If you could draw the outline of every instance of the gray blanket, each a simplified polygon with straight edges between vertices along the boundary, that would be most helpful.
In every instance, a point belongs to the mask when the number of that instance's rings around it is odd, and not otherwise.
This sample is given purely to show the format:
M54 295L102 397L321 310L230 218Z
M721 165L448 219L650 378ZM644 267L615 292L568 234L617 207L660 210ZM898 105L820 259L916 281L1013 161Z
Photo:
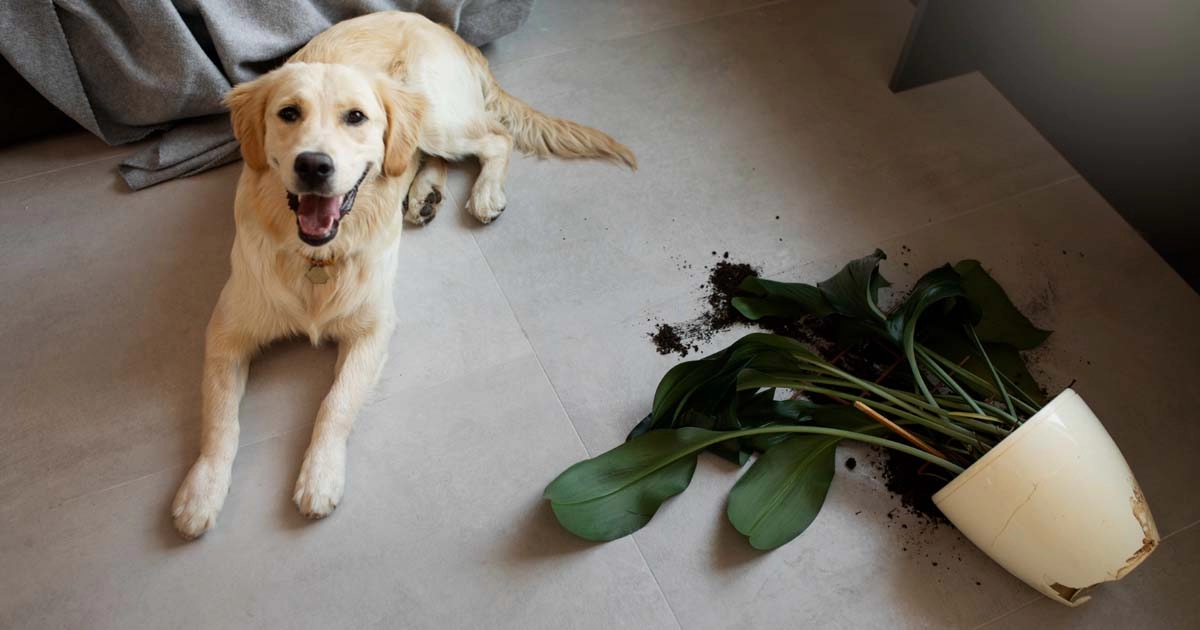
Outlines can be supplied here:
M237 159L239 150L220 100L231 85L251 79L275 67L307 41L336 22L374 11L396 9L417 11L456 30L466 40L478 46L517 29L529 13L533 0L0 0L0 54L47 99L108 144L130 143L165 129L156 144L124 159L118 170L133 190L194 174Z

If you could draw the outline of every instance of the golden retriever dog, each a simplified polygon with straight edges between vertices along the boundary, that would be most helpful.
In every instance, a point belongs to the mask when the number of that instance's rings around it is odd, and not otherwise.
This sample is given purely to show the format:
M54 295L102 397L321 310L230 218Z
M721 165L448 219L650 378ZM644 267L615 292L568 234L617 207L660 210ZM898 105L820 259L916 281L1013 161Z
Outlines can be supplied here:
M483 56L449 30L414 13L381 12L342 22L318 36L280 68L232 90L226 99L244 160L234 207L236 232L231 254L231 272L207 327L200 454L178 491L171 508L175 527L183 537L195 538L213 527L229 489L239 433L238 409L253 355L272 340L297 336L338 342L337 374L321 405L292 498L303 515L316 519L330 514L343 498L347 442L355 417L380 375L397 317L393 295L402 222L426 223L434 217L446 178L446 161L476 156L482 167L467 204L469 212L485 224L497 218L507 205L503 182L512 149L545 157L606 159L635 168L634 153L600 131L540 113L500 89Z

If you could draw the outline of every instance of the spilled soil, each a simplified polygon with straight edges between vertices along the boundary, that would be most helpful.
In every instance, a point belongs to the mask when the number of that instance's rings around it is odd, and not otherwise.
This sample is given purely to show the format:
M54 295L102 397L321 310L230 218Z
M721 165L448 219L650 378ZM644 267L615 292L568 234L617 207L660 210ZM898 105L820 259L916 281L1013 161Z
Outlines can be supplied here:
M760 276L759 269L747 263L730 261L728 252L719 255L714 251L717 261L705 267L708 275L701 288L705 290L704 300L705 310L697 317L687 321L671 323L655 322L653 330L648 334L659 354L685 357L694 352L699 353L701 345L710 341L715 335L736 325L746 325L777 334L800 338L813 343L824 342L795 321L773 318L765 318L757 322L747 319L732 306L732 298L736 296L741 283L748 278ZM680 268L692 268L690 264Z
M933 525L947 522L944 516L933 502L932 496L950 480L942 474L942 470L918 458L889 449L882 449L882 476L887 489L900 499L902 508L913 514L928 519Z

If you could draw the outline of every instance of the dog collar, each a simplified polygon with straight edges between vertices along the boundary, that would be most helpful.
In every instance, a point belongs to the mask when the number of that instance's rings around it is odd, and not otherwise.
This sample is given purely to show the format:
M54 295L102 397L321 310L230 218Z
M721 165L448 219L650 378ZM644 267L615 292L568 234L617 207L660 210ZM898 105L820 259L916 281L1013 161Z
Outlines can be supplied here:
M336 258L321 259L313 257L307 257L310 266L305 275L308 280L313 284L318 285L327 283L332 278L332 274L329 268L336 262Z

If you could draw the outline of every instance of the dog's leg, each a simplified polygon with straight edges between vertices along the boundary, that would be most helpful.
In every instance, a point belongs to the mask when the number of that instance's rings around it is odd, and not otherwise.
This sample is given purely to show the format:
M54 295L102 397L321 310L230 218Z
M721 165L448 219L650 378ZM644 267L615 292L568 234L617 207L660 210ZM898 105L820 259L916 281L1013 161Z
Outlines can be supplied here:
M199 536L214 526L229 489L233 462L237 452L239 435L238 408L244 392L251 356L258 345L245 338L223 332L220 323L222 309L219 304L207 333L202 395L203 400L201 442L201 452L179 489L174 500L172 512L175 527L182 536L189 539Z
M394 327L394 320L389 319L386 323L376 324L371 330L340 341L337 376L318 413L311 440L296 483L293 499L302 514L310 518L321 518L331 513L341 500L345 482L346 443L356 415L377 381L387 357L388 342Z
M485 224L495 220L506 208L506 198L503 186L509 160L513 147L513 139L506 133L491 131L480 137L466 142L464 152L476 155L481 163L481 171L474 185L468 207L472 215Z
M436 156L426 156L423 161L417 174L412 183L406 200L405 219L411 223L418 225L423 225L433 220L442 201L448 173L448 168L445 160Z

